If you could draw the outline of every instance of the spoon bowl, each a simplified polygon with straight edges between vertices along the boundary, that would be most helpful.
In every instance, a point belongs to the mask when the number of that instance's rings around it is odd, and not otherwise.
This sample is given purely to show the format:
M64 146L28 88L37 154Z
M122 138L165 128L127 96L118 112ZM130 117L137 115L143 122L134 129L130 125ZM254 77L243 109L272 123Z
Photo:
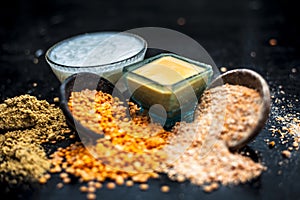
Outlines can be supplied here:
M230 150L235 151L243 147L255 138L260 132L268 118L270 110L270 93L268 85L261 75L251 70L247 69L237 69L235 70L231 70L217 77L211 84L208 89L224 85L224 84L239 85L247 87L255 90L259 93L262 100L261 112L257 118L257 123L255 127L248 132L244 138L236 142L230 144L229 147Z
M111 82L104 78L96 74L85 72L73 74L64 81L60 87L60 106L65 116L68 123L79 135L81 137L85 138L89 140L94 141L104 136L103 134L98 134L84 126L77 120L74 117L72 113L69 108L68 103L72 92L79 92L86 89L93 90L101 91L110 94L114 97L118 97L121 101L126 102L126 101L123 95Z

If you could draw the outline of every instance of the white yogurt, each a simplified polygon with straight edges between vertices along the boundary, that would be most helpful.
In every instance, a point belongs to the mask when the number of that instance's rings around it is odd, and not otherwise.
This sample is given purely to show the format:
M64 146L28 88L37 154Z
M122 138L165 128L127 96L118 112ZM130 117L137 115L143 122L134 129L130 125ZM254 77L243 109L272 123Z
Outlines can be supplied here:
M146 51L147 45L143 39L135 35L126 33L104 32L97 33L93 33L85 34L73 37L60 42L49 49L46 55L46 59L59 80L62 81L69 76L75 73L82 72L92 72L103 76L114 83L121 77L123 67L139 61L143 59Z

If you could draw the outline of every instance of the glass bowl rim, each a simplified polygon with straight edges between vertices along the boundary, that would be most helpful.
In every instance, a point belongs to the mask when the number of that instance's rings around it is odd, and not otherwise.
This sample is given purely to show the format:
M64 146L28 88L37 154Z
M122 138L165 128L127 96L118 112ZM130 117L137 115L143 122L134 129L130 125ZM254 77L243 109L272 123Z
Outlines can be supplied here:
M57 66L65 68L72 68L76 69L81 68L81 69L88 68L109 67L107 66L115 65L121 63L125 61L126 62L134 58L139 56L144 53L147 49L147 45L148 47L146 40L140 36L132 33L124 32L104 31L102 32L93 32L85 33L73 36L69 38L63 40L56 43L48 49L45 55L45 58L48 63ZM142 42L143 47L142 48L139 52L123 60L121 60L109 63L97 65L77 66L67 65L58 63L52 60L49 55L52 51L53 49L62 44L71 40L81 37L85 35L95 35L97 34L102 34L115 35L120 34L129 36L134 37Z

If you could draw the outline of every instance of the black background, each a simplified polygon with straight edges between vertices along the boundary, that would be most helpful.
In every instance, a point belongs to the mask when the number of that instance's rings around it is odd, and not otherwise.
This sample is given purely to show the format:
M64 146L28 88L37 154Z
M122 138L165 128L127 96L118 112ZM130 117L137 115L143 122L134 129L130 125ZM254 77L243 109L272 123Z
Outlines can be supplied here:
M295 100L300 98L299 84L300 72L300 24L299 9L295 2L283 0L241 0L237 1L231 0L222 1L214 0L195 0L175 1L168 0L140 1L136 0L126 1L67 0L63 1L53 0L12 0L0 2L0 100L27 93L52 102L54 97L58 96L58 89L60 84L45 61L44 56L45 51L56 42L74 35L87 32L104 31L123 31L135 28L148 26L170 28L186 34L199 42L209 53L218 67L224 66L228 69L245 68L253 69L265 77L270 86L272 95L293 103L294 107L287 110L282 110L283 114L300 112L299 102ZM183 183L170 182L164 176L159 180L150 180L150 190L143 192L139 191L138 186L132 188L118 187L113 191L102 189L97 192L97 198L102 199L238 199L300 199L300 151L292 152L292 158L279 167L278 162L284 160L281 155L281 150L285 149L285 145L276 145L275 149L270 149L263 140L270 137L269 127L274 124L275 113L273 112L267 125L257 138L249 145L253 150L257 150L261 160L269 169L258 178L249 183L237 186L222 187L211 194L206 194L198 187L187 182ZM54 187L59 179L55 176L46 186L33 186L29 189L23 190L14 189L7 193L6 185L1 185L1 199L82 199L86 197L78 191L79 184L75 182L59 190ZM162 193L158 190L163 183L170 184L171 192L167 194ZM273 38L278 42L276 46L271 46L268 41ZM177 23L180 16L186 20L184 24ZM280 86L286 94L278 94ZM257 56L251 57L250 52L255 52ZM37 87L33 87L33 83L38 83ZM282 170L282 174L278 175L278 170ZM292 73L293 67L297 72Z

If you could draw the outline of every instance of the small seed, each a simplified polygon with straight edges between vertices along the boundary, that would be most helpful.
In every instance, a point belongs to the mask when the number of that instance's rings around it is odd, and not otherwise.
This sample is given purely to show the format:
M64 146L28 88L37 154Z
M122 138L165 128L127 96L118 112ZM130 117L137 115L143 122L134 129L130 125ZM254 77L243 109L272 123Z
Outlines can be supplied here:
M108 189L115 189L116 185L114 184L116 183L110 182L108 183L106 184L108 185L106 185Z
M270 141L269 143L269 147L271 147L271 148L275 146L275 141Z
M60 179L61 177L63 179L68 177L68 174L66 173L61 173L60 175Z
M73 139L77 136L73 135L70 135L69 138L71 139Z
M88 181L88 186L94 186L95 184L95 182L91 181L89 183Z
M51 175L49 174L45 174L44 176L47 180L51 178Z
M220 70L222 72L226 72L227 70L227 68L225 67L221 67Z
M149 185L144 183L142 184L140 184L139 188L144 191L149 189Z
M87 195L87 199L90 200L95 200L96 198L96 194L92 193L88 193Z
M138 175L134 175L132 178L133 181L136 182L142 182L140 183L144 182L147 182L148 178L149 180L149 175L147 174L136 174Z
M277 44L277 40L273 38L269 40L270 47L271 46L276 46Z
M63 183L67 184L71 182L71 179L67 177L65 178L63 178Z
M284 157L289 158L291 157L291 152L287 150L284 150L281 152Z
M153 173L151 176L151 178L156 179L158 179L159 178L159 174L157 173Z
M40 184L43 184L47 183L47 180L44 176L40 178L39 181Z
M90 193L94 193L96 190L96 188L91 186L88 187L88 192Z
M88 187L84 186L81 186L80 189L81 192L87 192L88 191Z
M59 189L60 189L64 186L63 183L59 183L55 186Z
M124 184L124 180L122 176L117 176L116 179L116 184L119 185L123 185Z
M134 184L135 183L131 180L127 180L126 183L127 188L128 187L132 187Z
M293 142L292 146L293 144L293 147L297 148L299 146L298 142Z
M96 182L94 186L98 189L101 188L102 188L102 184L100 182Z
M161 192L162 192L166 193L170 191L170 190L169 186L165 185L161 187Z
M178 175L177 177L177 181L180 182L184 182L185 181L185 177L181 175Z
M53 97L53 101L56 103L59 102L59 97L55 97L54 99Z

